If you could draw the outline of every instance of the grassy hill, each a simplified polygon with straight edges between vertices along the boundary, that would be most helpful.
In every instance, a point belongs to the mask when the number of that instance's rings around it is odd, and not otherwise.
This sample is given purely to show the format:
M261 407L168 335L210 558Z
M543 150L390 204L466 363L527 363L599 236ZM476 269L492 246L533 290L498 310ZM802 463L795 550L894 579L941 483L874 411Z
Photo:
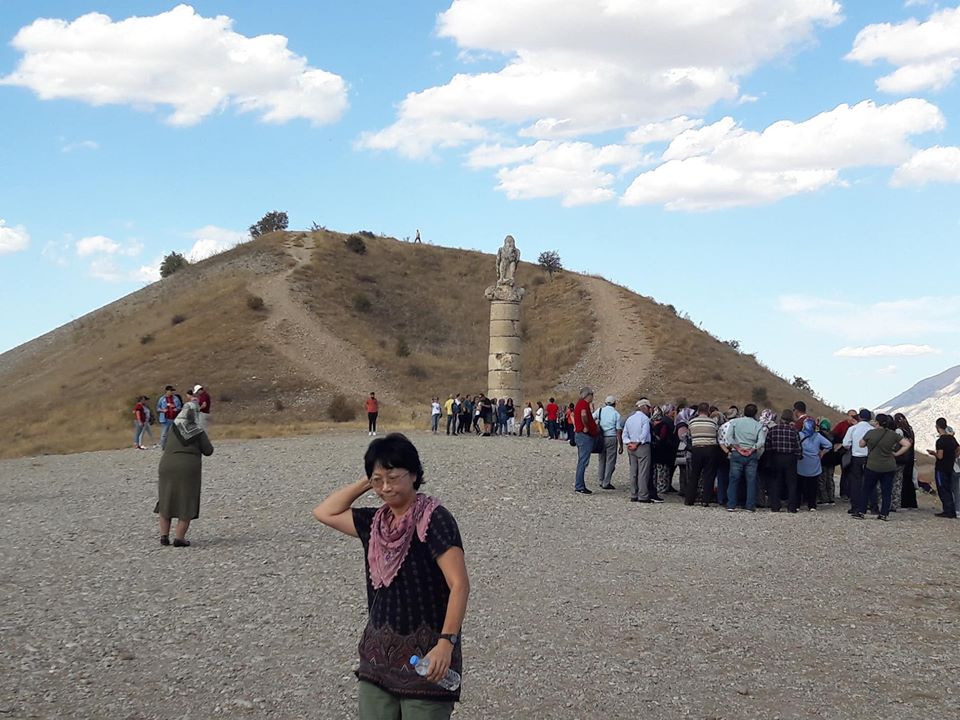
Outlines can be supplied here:
M389 238L362 236L365 252L353 252L344 234L325 231L309 233L273 233L187 268L0 356L0 381L5 389L7 410L0 422L5 440L0 457L114 448L132 444L131 411L135 396L146 393L154 401L168 382L183 390L199 381L213 392L216 437L254 437L315 431L328 424L327 411L335 395L344 394L360 413L363 397L373 389L384 399L384 418L396 426L421 426L430 396L479 392L486 387L488 305L482 293L495 276L493 257L482 253L406 243ZM803 394L747 356L703 332L668 307L597 278L565 272L550 279L537 267L523 262L517 280L529 292L523 303L524 387L527 400L545 399L551 393L567 401L580 382L595 383L599 395L614 391L628 402L644 394L658 401L704 399L722 405L766 398L762 405L784 408ZM815 413L831 410L806 396Z

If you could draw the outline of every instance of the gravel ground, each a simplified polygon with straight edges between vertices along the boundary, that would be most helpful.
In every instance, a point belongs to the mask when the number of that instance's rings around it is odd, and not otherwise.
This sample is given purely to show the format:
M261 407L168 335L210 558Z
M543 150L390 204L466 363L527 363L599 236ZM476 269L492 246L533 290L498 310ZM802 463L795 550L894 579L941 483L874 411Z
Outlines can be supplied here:
M441 497L460 522L473 589L464 632L465 688L455 718L959 718L960 712L960 524L935 518L928 498L920 511L901 511L888 523L850 520L840 506L816 513L747 515L669 504L654 506L628 503L624 462L614 478L620 489L584 497L572 493L573 449L562 443L534 438L453 438L415 435L428 469L426 490ZM201 517L191 530L192 548L160 547L154 517L157 452L118 451L0 462L0 718L348 718L356 716L355 655L365 615L361 545L315 523L309 511L327 492L359 475L365 433L293 439L222 443L206 462Z

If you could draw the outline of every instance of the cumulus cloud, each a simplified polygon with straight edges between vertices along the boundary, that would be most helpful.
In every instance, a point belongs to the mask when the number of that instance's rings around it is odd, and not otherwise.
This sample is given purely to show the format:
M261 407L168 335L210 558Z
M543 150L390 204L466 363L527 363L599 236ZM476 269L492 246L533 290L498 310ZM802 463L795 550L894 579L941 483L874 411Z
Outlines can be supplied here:
M951 83L960 69L960 7L934 11L927 20L922 22L913 18L897 24L883 23L868 25L858 33L847 59L867 65L882 61L898 67L895 71L878 79L877 88L883 92L901 94L930 90L941 90Z
M891 179L891 184L896 186L923 185L930 182L960 183L960 147L945 147L937 146L920 150L904 163L897 168Z
M197 262L227 250L250 239L249 233L230 230L212 225L208 225L191 232L188 236L194 240L192 247L184 255L189 262Z
M76 252L78 256L83 257L94 255L119 255L132 257L140 254L143 249L143 244L136 240L131 240L124 244L102 235L96 235L82 238L76 244Z
M13 253L25 250L29 247L31 239L29 234L23 225L12 226L8 226L5 220L0 217L0 255Z
M832 0L727 0L724 4L700 0L637 3L618 0L456 0L438 18L438 36L452 39L464 53L495 53L504 58L504 67L497 72L459 73L446 84L411 93L400 104L396 123L383 130L361 135L360 146L378 149L394 149L407 156L422 157L437 147L452 147L487 139L492 127L514 126L521 137L554 140L665 121L672 117L703 112L719 100L738 98L738 78L763 62L812 37L816 27L835 24L841 19L839 3Z
M810 192L842 182L840 169L854 167L892 165L903 162L916 151L909 142L910 136L944 128L944 116L937 107L922 99L907 99L890 105L877 105L868 100L853 106L844 104L802 122L780 121L759 132L746 130L729 116L707 126L684 131L672 141L663 154L661 165L638 176L625 191L622 202L627 205L661 203L671 210L699 210L768 203L793 195Z
M282 123L299 117L320 124L338 120L348 107L346 85L341 76L309 66L307 59L288 50L286 36L276 35L245 36L233 31L233 21L225 15L205 19L188 5L180 5L165 13L116 21L96 11L71 21L41 18L16 32L11 45L24 54L13 73L0 79L0 84L28 87L42 99L71 99L95 105L125 104L139 109L159 105L173 108L166 122L182 126L195 124L211 114L231 107L239 112L256 112L262 121Z
M923 338L934 334L955 333L960 325L960 296L927 296L875 302L861 302L823 298L807 295L785 295L778 298L777 306L780 311L805 327L819 333L826 333L859 341L875 341L889 337L891 328L895 328L900 335L906 338Z
M941 351L929 345L905 344L892 345L884 344L870 346L844 347L834 352L834 356L848 358L869 358L892 357L911 357L934 354L939 354Z

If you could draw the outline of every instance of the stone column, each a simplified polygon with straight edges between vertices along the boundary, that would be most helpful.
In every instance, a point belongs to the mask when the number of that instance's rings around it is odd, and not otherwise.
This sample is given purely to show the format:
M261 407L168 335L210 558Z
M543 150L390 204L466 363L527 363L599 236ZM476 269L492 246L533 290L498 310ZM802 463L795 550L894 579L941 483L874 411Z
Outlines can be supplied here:
M522 406L520 304L525 291L521 288L516 288L511 284L500 283L487 289L485 294L490 303L490 339L488 363L488 398L512 398L517 408Z

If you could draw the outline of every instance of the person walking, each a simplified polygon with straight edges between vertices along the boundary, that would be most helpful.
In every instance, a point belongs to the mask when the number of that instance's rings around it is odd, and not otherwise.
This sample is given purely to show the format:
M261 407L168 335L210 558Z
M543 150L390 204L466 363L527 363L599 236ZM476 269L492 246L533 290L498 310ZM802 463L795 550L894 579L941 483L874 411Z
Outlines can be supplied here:
M376 436L377 432L377 421L379 413L379 402L376 397L374 392L370 392L369 397L366 399L365 404L368 420L368 436Z
M191 544L185 537L192 521L199 517L201 489L202 457L212 455L214 450L205 432L199 424L197 416L199 411L191 401L169 424L170 428L159 464L158 500L153 512L159 516L161 545L170 545L169 537L172 517L178 519L173 546L178 547L187 547Z
M652 472L651 429L650 417L651 405L649 400L643 398L637 402L635 411L623 425L622 442L628 454L630 487L630 501L647 504L655 503L650 493L648 478Z
M935 421L935 426L938 436L934 449L929 449L925 452L935 459L935 484L942 506L942 512L935 514L938 517L957 519L957 505L960 498L956 497L953 480L955 475L954 464L957 458L958 444L953 434L949 430L946 419L941 417Z
M616 398L608 395L605 399L605 404L594 413L594 417L600 432L604 439L603 451L598 456L599 484L602 489L613 490L612 479L617 463L617 455L623 453L623 444L622 440L623 422L620 414L616 409Z
M879 483L881 490L881 499L877 520L887 521L890 512L893 481L897 466L896 459L906 453L910 449L911 442L897 433L895 420L890 415L880 414L876 417L878 426L867 432L859 442L860 447L869 450L864 472L864 487L857 510L853 515L856 519L864 519L868 499L873 497L876 485Z
M461 689L447 690L438 684L450 669L463 675L461 631L465 618L470 588L460 532L454 515L435 498L419 492L424 482L424 471L416 447L402 434L394 433L372 441L364 456L364 472L359 480L332 493L313 510L313 517L323 524L360 541L363 548L368 616L359 644L358 693L360 719L401 718L450 718ZM371 490L384 502L380 507L351 507ZM429 671L422 677L409 665L413 655L429 660Z
M593 418L591 404L594 398L594 392L592 388L586 386L580 389L579 400L574 407L573 416L575 444L578 450L578 459L575 478L575 491L581 494L593 494L585 485L585 475L594 445L594 439L599 434L599 430ZM540 432L542 436L543 405L538 401L538 412L540 416Z
M772 472L771 484L768 489L770 510L774 512L781 512L781 496L786 492L788 513L798 513L799 499L797 483L797 462L802 456L798 433L794 425L794 411L786 408L780 416L780 422L768 431L765 443L765 452L770 454L770 464Z
M175 388L168 384L165 388L165 393L159 400L157 406L157 411L159 420L161 427L160 448L165 449L167 438L173 426L174 421L180 412L183 405L182 400L175 393Z
M757 420L758 407L752 403L745 406L742 417L737 417L729 421L721 448L729 463L729 484L727 489L726 508L730 513L737 510L740 483L745 477L746 487L745 507L750 512L755 512L757 497L757 470L760 448L764 445L766 433L764 426Z
M820 433L815 419L808 416L800 433L800 440L802 455L797 462L796 471L803 499L807 505L808 511L817 511L817 502L823 470L822 460L828 452L833 452L833 443Z
M872 413L866 409L861 409L858 414L858 422L854 425L850 426L844 436L842 446L848 449L851 457L848 478L848 489L851 507L848 511L849 514L857 514L860 503L860 497L863 492L864 472L868 455L868 449L860 443L864 436L874 428L870 421L872 420Z
M711 501L713 492L712 486L716 472L716 462L718 446L718 425L715 419L710 416L710 406L706 403L700 403L697 408L697 414L688 421L688 428L691 440L691 459L686 482L684 504L690 506L695 504L699 490L702 507L708 507Z

